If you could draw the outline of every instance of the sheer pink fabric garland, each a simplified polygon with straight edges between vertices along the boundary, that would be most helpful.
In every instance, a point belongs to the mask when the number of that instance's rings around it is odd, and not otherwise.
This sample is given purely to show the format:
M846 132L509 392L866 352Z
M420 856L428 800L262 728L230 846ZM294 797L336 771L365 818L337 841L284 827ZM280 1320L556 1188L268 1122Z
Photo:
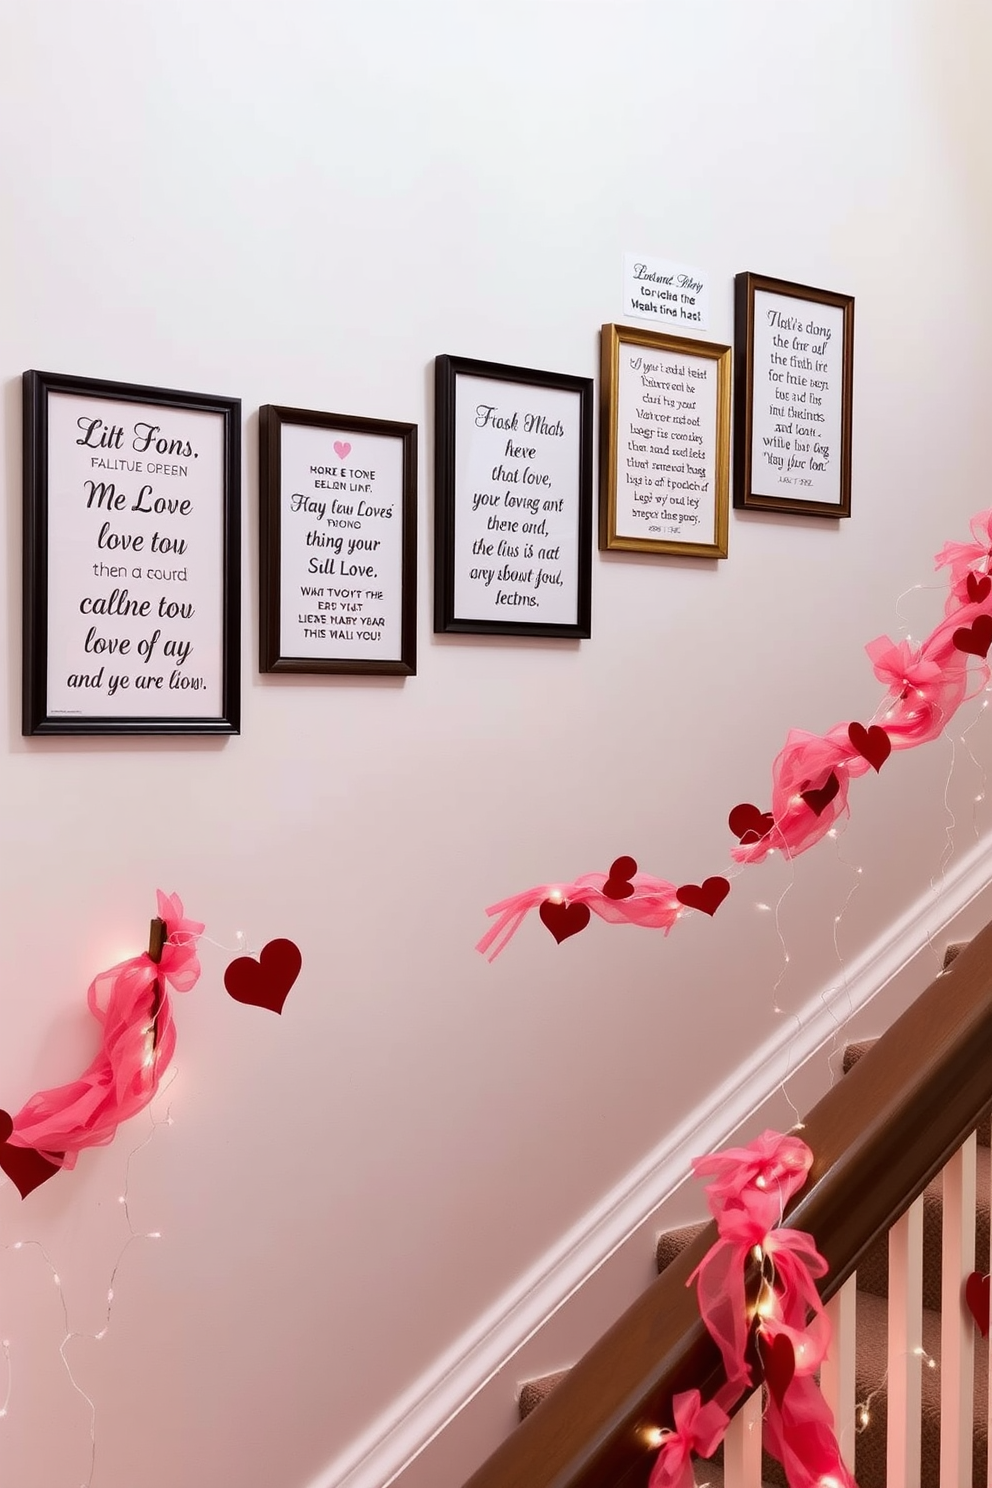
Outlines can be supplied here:
M201 975L196 943L205 926L186 917L179 895L157 892L158 915L166 924L165 944L158 964L146 952L97 975L87 991L89 1010L102 1025L101 1049L89 1067L73 1082L33 1095L13 1119L9 1145L36 1149L52 1162L71 1169L81 1149L111 1142L120 1123L141 1111L154 1096L175 1051L176 1037L167 983L177 992L189 991Z
M698 1177L713 1178L706 1197L717 1224L718 1238L688 1281L696 1283L701 1316L722 1357L727 1381L704 1407L696 1390L674 1398L675 1431L664 1436L649 1488L687 1488L692 1483L691 1454L710 1456L725 1433L729 1411L753 1383L745 1352L753 1329L757 1333L766 1384L764 1444L783 1465L790 1488L818 1488L826 1481L838 1488L857 1488L841 1458L831 1413L814 1378L830 1347L830 1327L815 1282L827 1272L827 1264L817 1251L812 1236L780 1224L786 1203L805 1184L813 1154L800 1139L767 1131L750 1145L697 1159L692 1166ZM757 1300L750 1306L746 1294L746 1269L752 1256L761 1262L761 1279Z
M972 543L945 543L934 564L951 572L944 617L919 647L882 636L865 646L876 675L887 689L870 724L840 723L822 737L793 729L772 767L772 805L766 813L747 803L730 812L731 827L739 841L730 854L738 864L760 863L774 850L793 858L818 843L848 810L849 782L880 766L891 752L928 743L938 737L959 707L989 683L988 655L992 645L992 508L971 518ZM504 949L531 910L538 907L546 926L559 942L585 928L593 912L609 923L636 924L669 932L684 906L699 907L699 886L676 886L647 874L631 872L632 892L621 897L603 891L613 882L610 874L588 873L569 884L541 885L490 906L485 913L496 921L475 947L492 960ZM723 886L710 914L730 889L726 879L708 879L705 884Z

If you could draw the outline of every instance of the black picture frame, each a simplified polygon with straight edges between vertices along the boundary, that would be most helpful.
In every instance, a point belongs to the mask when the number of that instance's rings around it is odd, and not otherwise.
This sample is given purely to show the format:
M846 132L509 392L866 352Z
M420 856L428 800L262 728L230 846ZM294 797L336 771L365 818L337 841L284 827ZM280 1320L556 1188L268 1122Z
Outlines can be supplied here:
M744 271L735 275L734 509L792 513L837 519L851 516L854 331L854 296ZM767 346L761 353L761 366L756 369L756 295L765 294L792 303L777 311L766 308L765 315L778 314L781 339L771 349L771 356L783 358L780 365L770 365ZM766 418L761 443L776 446L760 452L767 469L755 460L755 408L759 403L767 417L777 410L769 407L769 398L780 398L785 416L779 425ZM793 397L818 399L813 408L794 404ZM841 336L840 350L828 345L838 328ZM829 430L829 437L817 441L820 425ZM827 331L827 340L813 334L815 330ZM770 385L769 378L781 378L781 384ZM806 421L796 424L797 410Z
M269 403L260 409L260 577L259 666L260 672L413 676L417 666L417 424L298 409ZM286 429L311 431L314 449L329 463L313 465L307 472L296 458L292 483L308 488L285 499L283 446ZM397 442L392 471L357 469L347 464L354 452L350 441L334 440L341 434ZM284 633L283 595L294 584L316 613L300 615L296 637ZM295 511L308 526L305 544L288 556L284 539L284 519ZM341 602L328 591L352 592L356 584L362 589L358 600ZM299 566L307 551L313 581L304 587L299 580L308 572ZM316 510L326 506L348 508L338 515ZM349 655L356 645L374 654ZM296 556L295 578L287 572ZM387 598L385 611L374 595ZM325 591L303 595L303 589ZM304 628L303 620L318 622Z
M22 732L26 735L234 735L240 731L240 669L241 399L31 370L23 373L23 547ZM152 409L165 415L165 423L148 418ZM98 703L118 696L113 709Z
M582 639L591 635L591 576L593 517L593 379L441 354L435 360L435 632ZM568 438L560 453L561 478L557 485L551 473L523 463L525 454L496 486L529 478L550 483L507 491L503 497L466 490L459 478L459 386L469 399L480 392L479 383L506 385L507 404L475 406L505 408L492 418L508 420L504 428L488 423L473 426L494 437L494 450L512 434L514 447L534 451L538 465L556 461L548 439ZM468 579L475 570L464 561L459 573L455 563L466 541L473 501L479 495L504 504L485 519L504 524L485 562L493 571L492 580ZM562 542L538 543L539 532L509 530L515 526L538 528L556 515L568 518ZM484 604L463 597L472 584L501 584L496 575L504 571L523 576L505 581L515 587L478 596ZM565 618L516 619L519 608L569 612ZM567 548L574 549L574 569L569 562L566 586L564 560L537 557ZM516 501L540 499L538 511L504 506L510 496ZM496 608L498 593L506 597L508 618L478 611ZM538 589L565 588L565 597L551 605ZM574 397L574 429L563 419ZM546 398L540 412L541 392L565 394L568 398ZM556 512L544 512L544 502L559 506ZM519 549L519 553L496 553L496 548ZM561 436L548 432L562 424ZM555 489L562 494L540 496Z

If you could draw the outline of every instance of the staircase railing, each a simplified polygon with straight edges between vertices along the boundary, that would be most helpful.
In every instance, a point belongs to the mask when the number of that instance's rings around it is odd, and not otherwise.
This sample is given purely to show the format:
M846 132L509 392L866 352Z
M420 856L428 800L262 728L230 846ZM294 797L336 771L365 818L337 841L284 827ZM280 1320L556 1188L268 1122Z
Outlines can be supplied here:
M973 1263L974 1201L974 1129L992 1105L992 924L964 949L951 965L806 1116L802 1135L815 1155L808 1182L787 1211L787 1222L812 1234L831 1269L819 1287L824 1300L837 1297L830 1311L842 1321L858 1261L877 1238L890 1231L890 1276L897 1301L895 1347L904 1328L903 1354L913 1326L912 1285L919 1267L918 1198L932 1178L945 1167L945 1211L956 1217L945 1221L945 1324L942 1413L941 1482L960 1488L972 1478L954 1451L970 1454L970 1427L951 1423L970 1422L972 1408L969 1366L973 1330L964 1326L960 1292ZM717 1235L711 1224L656 1280L472 1477L465 1488L642 1488L650 1475L659 1428L671 1424L670 1401L675 1394L694 1387L709 1397L723 1381L720 1356L699 1318L695 1293L685 1282ZM895 1407L906 1393L912 1410L912 1384L890 1378L889 1483L912 1488L913 1431L902 1427ZM853 1409L853 1340L842 1334L824 1390L834 1396L841 1443ZM727 1448L727 1482L747 1483L759 1396L739 1414ZM898 1450L911 1454L900 1475Z

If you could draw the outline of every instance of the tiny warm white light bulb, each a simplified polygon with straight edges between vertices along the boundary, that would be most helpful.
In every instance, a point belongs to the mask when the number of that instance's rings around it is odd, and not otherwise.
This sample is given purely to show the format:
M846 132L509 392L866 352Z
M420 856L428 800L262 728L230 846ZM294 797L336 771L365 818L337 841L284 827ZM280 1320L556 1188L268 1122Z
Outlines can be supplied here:
M57 1287L61 1286L60 1278L57 1273L53 1273L53 1282Z
M560 889L553 889L548 896L551 902L558 904L562 902L563 898Z
M107 1299L108 1303L114 1301L114 1292L113 1288L109 1288L107 1292Z
M836 828L832 828L827 831L827 836L832 839L836 839L838 837L838 833Z
M664 1438L664 1434L660 1427L654 1426L644 1427L643 1438L647 1447L651 1450L656 1450L661 1444Z
M834 925L841 923L842 916L839 914L834 916Z
M161 1238L161 1232L149 1232L146 1236L146 1238L155 1239Z
M106 1335L108 1330L106 1326L93 1337L98 1341L101 1341Z
M762 1263L763 1259L763 1254L762 1247L756 1244L752 1249L752 1255L756 1262Z
M759 1173L755 1179L756 1186L763 1189L766 1187L766 1180L764 1174Z
M122 1205L126 1204L127 1201L125 1193L118 1196L118 1203Z
M18 1241L14 1243L12 1248L15 1250L21 1249L23 1245L23 1241Z
M974 797L975 802L978 803L985 799L985 794L986 793L982 792Z
M770 912L771 906L763 902L757 902L755 906L757 910L764 912Z
M859 1415L859 1419L862 1427L867 1427L870 1421L870 1414L866 1408L862 1408Z

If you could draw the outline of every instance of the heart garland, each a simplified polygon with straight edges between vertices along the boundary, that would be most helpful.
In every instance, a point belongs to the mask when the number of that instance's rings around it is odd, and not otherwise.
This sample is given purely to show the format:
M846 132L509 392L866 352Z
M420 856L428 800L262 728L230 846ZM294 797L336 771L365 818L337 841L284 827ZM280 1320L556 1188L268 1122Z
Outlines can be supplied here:
M992 612L970 613L967 624L953 624L962 611L992 604L992 508L971 518L972 544L947 542L936 558L936 567L950 567L951 590L944 618L915 652L907 640L896 645L883 636L867 646L876 674L889 688L882 704L886 725L855 722L838 726L823 738L793 731L775 763L775 788L769 812L745 801L732 809L727 822L738 843L732 855L740 863L754 863L776 850L794 858L821 839L847 805L847 783L867 766L878 773L895 746L903 750L937 738L968 695L965 657L975 656L984 662L992 649ZM699 908L711 916L730 890L726 879L707 879L701 884L676 886L642 872L634 885L634 859L617 858L607 874L588 874L553 890L547 885L524 891L490 906L485 913L496 921L477 943L477 950L495 960L534 906L558 943L585 928L593 912L613 923L635 923L669 932L679 915L680 906ZM817 786L816 761L829 766ZM727 884L714 903L713 884ZM807 779L799 772L805 760L810 766Z
M14 1116L0 1109L0 1168L14 1184L23 1199L61 1170L74 1167L80 1150L111 1142L120 1124L145 1108L153 1098L175 1050L176 1037L168 986L181 993L191 990L201 975L196 946L205 926L186 917L179 895L157 892L159 915L152 920L148 952L120 963L92 980L87 996L89 1009L102 1025L101 1049L88 1068L73 1082L34 1094ZM282 939L268 942L258 959L239 957L225 970L225 986L234 1000L280 1012L302 966L301 953L293 941Z
M225 988L233 999L244 1004L265 1008L281 1015L285 1001L301 970L302 956L298 946L290 939L277 939L267 943L263 948L257 961L249 956L239 957L229 964L224 975Z
M542 921L553 936L558 944L585 929L591 919L591 912L585 903L570 903L563 901L546 900L540 906L539 914Z
M990 1322L990 1276L972 1272L967 1278L965 1284L965 1302L983 1338L988 1337Z
M725 878L716 876L707 878L701 885L689 884L679 887L675 894L681 904L701 911L712 917L730 892L730 882Z

